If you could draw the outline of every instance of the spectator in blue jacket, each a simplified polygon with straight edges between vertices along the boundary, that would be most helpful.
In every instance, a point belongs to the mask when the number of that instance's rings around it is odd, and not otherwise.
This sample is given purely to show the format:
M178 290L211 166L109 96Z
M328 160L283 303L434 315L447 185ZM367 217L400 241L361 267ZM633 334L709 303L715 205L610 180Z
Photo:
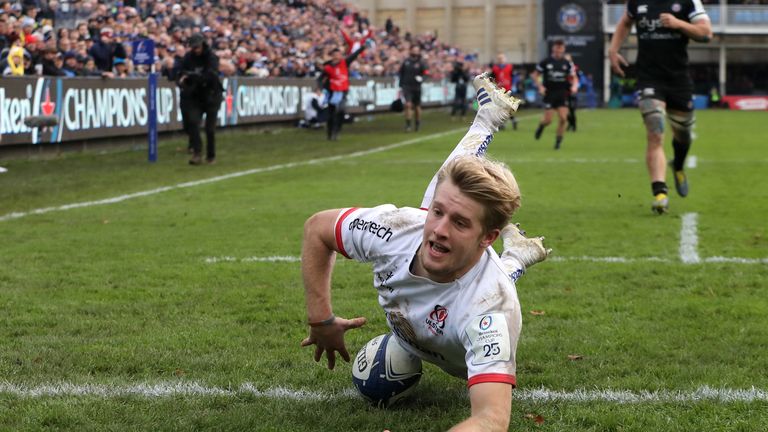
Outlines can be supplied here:
M114 35L113 30L109 27L103 27L100 31L100 38L94 42L93 46L89 49L88 53L94 60L98 69L104 72L108 72L112 70L113 64L115 58L126 58L126 52L122 45L114 42Z

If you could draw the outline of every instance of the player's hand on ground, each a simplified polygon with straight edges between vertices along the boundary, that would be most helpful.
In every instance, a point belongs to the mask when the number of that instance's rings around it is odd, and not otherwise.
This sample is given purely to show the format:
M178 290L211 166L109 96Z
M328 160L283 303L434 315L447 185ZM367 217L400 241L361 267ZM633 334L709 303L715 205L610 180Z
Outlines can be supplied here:
M545 238L542 236L529 238L525 236L526 233L520 228L519 224L509 224L502 229L501 235L503 242L503 247L502 258L505 256L510 256L516 259L527 268L539 262L543 261L548 257L552 250L545 247L543 243Z
M622 77L626 76L625 75L623 68L630 66L626 60L620 53L616 52L609 52L609 58L612 70L616 74Z
M366 322L365 317L359 317L352 319L345 319L341 317L336 317L333 323L327 326L311 327L309 336L300 343L303 348L311 345L315 345L314 361L319 362L325 351L328 361L328 369L334 369L336 360L336 352L338 352L345 361L350 362L350 356L346 348L344 340L344 333L348 330L362 327Z

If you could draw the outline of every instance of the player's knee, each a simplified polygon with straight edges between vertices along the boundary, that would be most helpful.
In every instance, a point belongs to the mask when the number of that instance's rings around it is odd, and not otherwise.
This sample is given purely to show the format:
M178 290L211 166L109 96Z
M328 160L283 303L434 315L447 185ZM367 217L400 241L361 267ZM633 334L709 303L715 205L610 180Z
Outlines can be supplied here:
M669 122L676 140L683 144L690 144L692 140L692 130L695 123L695 117L693 112L683 112L677 113L669 113Z
M665 126L665 110L662 102L654 99L641 99L639 106L649 137L653 134L663 134Z

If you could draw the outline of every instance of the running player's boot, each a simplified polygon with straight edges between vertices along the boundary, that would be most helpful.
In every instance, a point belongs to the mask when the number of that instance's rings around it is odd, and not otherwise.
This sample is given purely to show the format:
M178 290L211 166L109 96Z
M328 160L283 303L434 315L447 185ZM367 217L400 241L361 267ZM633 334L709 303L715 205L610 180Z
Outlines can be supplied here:
M668 202L669 202L667 194L661 193L656 194L654 200L652 204L652 211L658 214L665 214L668 210Z
M524 231L520 230L519 224L510 224L502 229L501 236L503 243L503 251L501 255L502 263L506 257L513 257L522 264L526 268L531 266L546 259L552 250L544 247L543 243L544 237L539 237L527 238Z
M673 172L673 176L675 181L675 186L678 194L682 197L687 197L689 189L688 186L687 176L683 170L678 171L674 169L674 161L670 161L669 165Z
M522 101L500 87L492 80L489 73L486 72L476 76L473 80L473 86L476 90L478 106L478 112L476 116L476 120L480 121L492 131L497 132L501 126L505 124L510 117L518 108Z

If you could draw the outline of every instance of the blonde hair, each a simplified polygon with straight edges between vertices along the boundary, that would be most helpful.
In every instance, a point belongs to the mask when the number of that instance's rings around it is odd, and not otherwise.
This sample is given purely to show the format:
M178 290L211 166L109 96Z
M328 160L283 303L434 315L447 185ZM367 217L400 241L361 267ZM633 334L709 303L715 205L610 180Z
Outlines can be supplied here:
M474 156L463 156L456 158L445 165L438 174L437 185L439 186L445 179L449 179L463 193L483 206L484 210L482 221L485 233L495 229L502 229L509 221L512 215L521 206L521 198L518 185L513 175L507 166L500 162Z

